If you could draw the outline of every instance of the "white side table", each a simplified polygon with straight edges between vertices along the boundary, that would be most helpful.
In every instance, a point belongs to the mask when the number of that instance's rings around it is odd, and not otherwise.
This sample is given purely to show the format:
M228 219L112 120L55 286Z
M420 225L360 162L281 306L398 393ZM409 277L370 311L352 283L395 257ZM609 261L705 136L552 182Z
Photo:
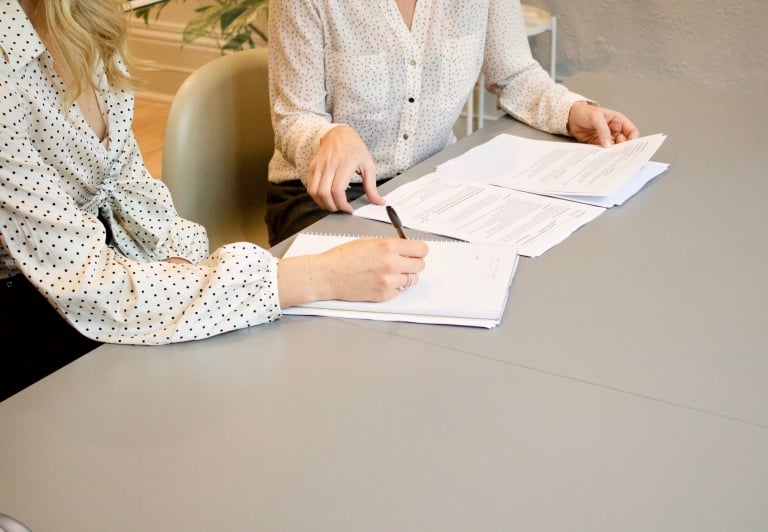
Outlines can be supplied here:
M556 74L556 17L552 15L547 11L541 8L525 4L521 4L526 28L527 36L530 37L549 31L551 32L550 47L550 76L555 80Z
M550 47L550 76L555 80L556 70L556 44L557 22L556 17L552 15L547 11L541 8L525 4L521 4L527 35L529 38L547 31L551 32ZM477 83L478 91L478 128L482 127L484 123L484 102L485 98L484 77L481 73ZM474 90L469 96L465 106L466 128L466 135L473 133L474 119Z

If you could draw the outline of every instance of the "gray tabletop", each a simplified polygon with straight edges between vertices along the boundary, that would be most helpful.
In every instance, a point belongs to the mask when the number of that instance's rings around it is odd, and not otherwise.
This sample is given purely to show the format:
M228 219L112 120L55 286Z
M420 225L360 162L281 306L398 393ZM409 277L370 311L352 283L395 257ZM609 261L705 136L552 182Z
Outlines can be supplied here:
M612 209L539 258L521 259L502 324L491 330L456 327L288 316L278 322L198 342L159 347L104 346L0 405L0 512L14 516L33 530L443 530L767 530L768 510L768 391L763 381L768 372L768 283L764 274L768 242L766 129L768 110L756 99L646 81L583 73L566 82L570 88L629 114L645 135L660 132L669 135L654 159L671 164L669 170L622 206ZM436 164L502 131L538 138L551 138L509 119L501 119L384 186L383 192L431 170ZM341 214L320 221L315 230L389 235L390 226Z

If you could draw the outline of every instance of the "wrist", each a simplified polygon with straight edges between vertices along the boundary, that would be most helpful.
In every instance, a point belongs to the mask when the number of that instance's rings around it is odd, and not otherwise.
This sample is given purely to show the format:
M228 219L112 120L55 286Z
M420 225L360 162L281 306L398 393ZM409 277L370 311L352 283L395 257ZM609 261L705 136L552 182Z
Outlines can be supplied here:
M277 266L277 278L279 303L281 307L288 307L328 298L325 296L327 283L323 280L313 259L318 257L315 254L279 259Z
M332 281L332 271L326 253L310 255L304 256L303 273L305 288L304 292L307 296L309 301L315 301L333 299L335 298Z

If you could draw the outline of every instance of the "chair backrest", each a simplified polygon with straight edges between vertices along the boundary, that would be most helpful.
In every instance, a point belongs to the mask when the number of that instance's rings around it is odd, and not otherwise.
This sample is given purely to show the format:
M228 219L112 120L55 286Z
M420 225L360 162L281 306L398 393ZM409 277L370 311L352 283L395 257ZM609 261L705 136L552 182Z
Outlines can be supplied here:
M201 66L188 77L176 93L170 108L163 149L162 179L169 187L180 215L203 225L207 229L212 250L225 243L247 240L268 248L266 224L264 220L268 165L274 149L274 134L272 129L268 82L267 48L255 48L224 55Z
M20 522L13 518L5 514L0 514L0 531L5 532L30 532L30 529Z

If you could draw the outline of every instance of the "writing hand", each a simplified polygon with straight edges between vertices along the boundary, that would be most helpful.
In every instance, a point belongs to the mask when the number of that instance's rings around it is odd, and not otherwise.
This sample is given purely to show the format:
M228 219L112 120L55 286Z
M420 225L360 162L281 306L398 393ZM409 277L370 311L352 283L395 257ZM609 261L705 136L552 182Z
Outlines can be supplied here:
M280 259L278 266L279 299L282 308L317 300L336 299L354 301L387 301L401 293L403 288L413 286L419 282L419 273L424 270L428 246L424 241L395 238L361 238L341 245L319 254Z
M364 192L373 203L380 205L386 203L376 189L376 169L375 164L363 141L353 129L344 124L333 128L322 137L319 148L310 164L306 190L321 209L332 212L339 211L351 213L353 209L347 199L346 192L353 174L361 175Z

